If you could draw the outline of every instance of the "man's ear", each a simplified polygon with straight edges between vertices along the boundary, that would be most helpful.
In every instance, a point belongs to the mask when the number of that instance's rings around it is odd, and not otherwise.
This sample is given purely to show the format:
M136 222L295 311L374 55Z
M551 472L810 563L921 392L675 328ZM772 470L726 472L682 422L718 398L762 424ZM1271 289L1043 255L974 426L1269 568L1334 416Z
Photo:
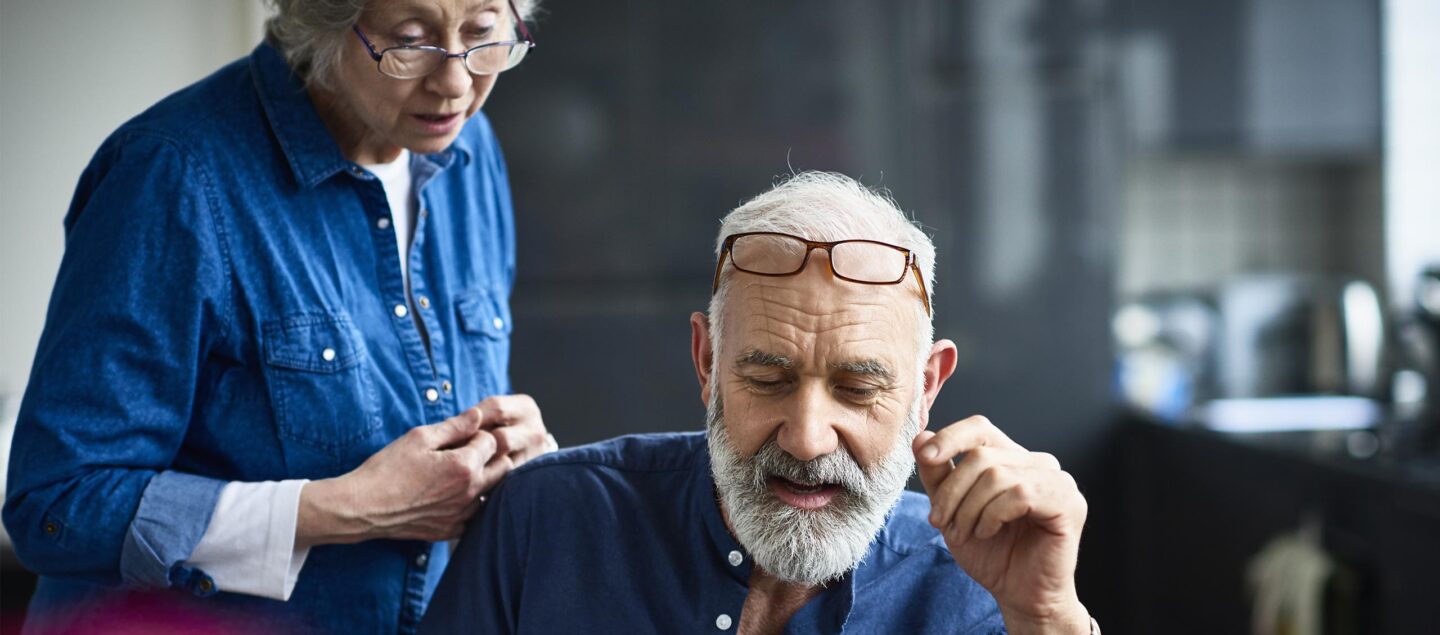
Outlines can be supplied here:
M711 394L710 383L713 379L711 375L714 353L712 349L708 318L703 312L693 312L690 321L692 329L692 356L701 392L702 402L708 407Z
M924 375L924 402L920 413L922 430L928 426L929 413L943 385L952 375L956 369L958 357L957 347L953 341L946 339L936 341L933 345L925 366Z

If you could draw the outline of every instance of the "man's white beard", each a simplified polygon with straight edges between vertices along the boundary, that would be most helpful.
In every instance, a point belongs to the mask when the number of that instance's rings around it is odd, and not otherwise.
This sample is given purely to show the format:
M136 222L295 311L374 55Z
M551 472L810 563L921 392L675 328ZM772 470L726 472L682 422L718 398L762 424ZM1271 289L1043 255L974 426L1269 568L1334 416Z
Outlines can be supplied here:
M823 584L842 577L861 561L902 493L915 465L910 444L919 430L920 394L916 399L890 453L868 469L863 469L843 445L836 451L809 461L800 461L781 449L773 438L747 459L738 454L726 431L719 395L713 392L707 411L707 437L714 481L733 531L759 567L780 580L811 585ZM768 488L768 479L773 476L804 484L829 483L841 486L840 492L823 508L810 510L795 508L778 499Z

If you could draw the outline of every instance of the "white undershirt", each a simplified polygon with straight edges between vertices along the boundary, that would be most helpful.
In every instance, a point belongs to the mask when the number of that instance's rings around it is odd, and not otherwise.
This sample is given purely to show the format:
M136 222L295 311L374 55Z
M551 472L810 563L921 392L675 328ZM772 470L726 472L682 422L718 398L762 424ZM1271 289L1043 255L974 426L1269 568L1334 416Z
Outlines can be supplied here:
M287 480L278 482L230 482L223 487L206 531L185 563L209 575L218 590L282 600L289 599L310 549L295 549L299 499L306 480ZM408 150L403 150L398 158L390 163L363 166L380 179L390 208L407 304L411 296L408 272L408 260L416 207Z
M379 179L384 189L391 213L391 220L396 240L407 302L410 296L410 283L408 273L408 262L415 214L416 200L412 195L413 183L410 165L411 153L403 148L398 158L389 163L362 165Z

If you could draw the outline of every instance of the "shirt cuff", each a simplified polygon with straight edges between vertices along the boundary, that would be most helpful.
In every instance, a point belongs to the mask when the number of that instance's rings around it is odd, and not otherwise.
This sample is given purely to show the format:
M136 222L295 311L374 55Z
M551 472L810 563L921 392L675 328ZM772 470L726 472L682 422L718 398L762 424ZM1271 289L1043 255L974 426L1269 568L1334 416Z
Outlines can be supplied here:
M295 549L299 496L307 480L287 480L250 483L234 482L226 484L218 499L211 522L186 564L204 571L219 590L281 600L289 599L308 554L309 548Z
M205 576L196 576L179 564L191 554L210 522L218 498L225 483L219 480L166 470L154 476L145 488L135 514L128 528L121 551L120 572L125 584L136 587L164 588L176 583L194 582L203 585ZM210 590L201 585L197 590L203 594Z

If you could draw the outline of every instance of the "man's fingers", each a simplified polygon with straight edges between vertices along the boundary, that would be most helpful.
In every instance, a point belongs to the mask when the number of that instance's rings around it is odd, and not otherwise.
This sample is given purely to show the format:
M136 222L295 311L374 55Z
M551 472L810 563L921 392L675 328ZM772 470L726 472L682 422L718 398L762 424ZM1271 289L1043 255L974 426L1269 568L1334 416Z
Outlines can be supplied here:
M1023 450L1024 449L1006 436L985 417L976 415L952 424L939 431L921 447L917 453L917 459L921 464L934 465L942 463L960 454L978 447L991 446L1002 448Z
M912 450L916 453L918 474L927 493L931 495L933 505L933 498L937 489L950 473L953 465L948 460L935 463L927 463L918 460L920 450L937 433L927 430L922 430L912 444Z
M954 469L944 476L939 486L927 489L931 502L930 522L934 527L943 528L950 524L961 503L983 473L995 467L1028 468L1046 468L1058 470L1058 462L1053 455L987 446L982 446L966 452Z
M1068 473L1058 470L1039 468L1029 468L1029 476L1016 487L1012 487L991 501L980 513L975 525L974 534L976 538L987 539L994 536L1005 524L1022 518L1029 517L1047 529L1054 531L1064 529L1065 523L1050 525L1050 521L1066 518L1076 518L1082 524L1087 511L1084 499L1079 494L1073 478Z
M988 470L999 465L995 449L977 448L967 453L964 457L936 489L930 492L931 500L931 511L929 519L932 525L938 528L944 528L951 524L958 509L982 475Z
M951 536L956 546L967 541L973 536L974 528L980 514L989 503L1007 490L1019 484L1018 468L1006 466L991 466L980 474L971 488L967 491L957 507L953 509L953 516L949 522L942 525Z
M998 533L1005 524L1027 516L1033 511L1036 503L1033 492L1023 487L1012 487L994 498L981 510L974 524L973 537L983 540L991 538Z

